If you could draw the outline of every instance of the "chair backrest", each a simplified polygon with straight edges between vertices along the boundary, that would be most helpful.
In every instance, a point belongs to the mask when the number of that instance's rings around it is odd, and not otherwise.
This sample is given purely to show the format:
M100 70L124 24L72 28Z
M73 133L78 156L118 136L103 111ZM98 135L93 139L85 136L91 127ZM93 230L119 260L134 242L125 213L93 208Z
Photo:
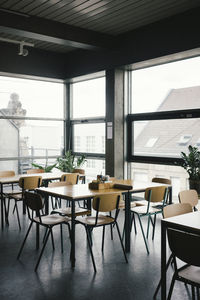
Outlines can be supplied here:
M120 199L120 193L113 194L101 195L94 197L92 207L93 205L93 209L99 212L109 212L118 208L119 203Z
M71 185L72 184L65 181L59 181L57 182L49 182L48 187L52 187L65 186Z
M168 218L171 217L188 213L193 211L192 208L192 206L188 203L174 203L176 204L167 205L167 206L163 208L163 214L164 218Z
M42 209L44 206L44 201L41 196L40 194L36 193L34 193L26 191L24 195L25 197L25 202L28 208L29 208L34 211L38 211Z
M186 263L192 265L200 267L200 236L198 235L193 234L184 232L185 231L176 230L169 228L168 227L167 233L168 231L168 236L169 246L173 255L174 255L181 260Z
M40 173L44 173L44 170L42 169L29 169L28 171L27 169L27 174L33 174Z
M195 207L198 203L198 194L196 190L190 189L192 190L186 190L179 192L178 196L179 198L179 202L182 203L190 203L192 207Z
M24 176L20 177L19 182L19 186L23 189L25 190L34 189L40 186L41 186L42 182L42 177L40 176L32 176L24 177L26 176L22 177Z
M152 177L152 182L161 183L171 185L171 179L164 178L158 177L154 177L153 179Z
M166 186L159 186L157 187L151 187L146 189L145 192L145 199L151 202L162 202L164 200L165 203L167 197L167 193L168 189L167 190ZM150 192L151 190L151 194L150 196Z
M3 177L8 177L15 176L15 172L11 170L6 170L8 171L4 170L6 171L0 171L0 178Z
M78 182L79 174L77 173L65 173L67 174L63 174L61 177L61 181L64 181L70 184L77 184Z

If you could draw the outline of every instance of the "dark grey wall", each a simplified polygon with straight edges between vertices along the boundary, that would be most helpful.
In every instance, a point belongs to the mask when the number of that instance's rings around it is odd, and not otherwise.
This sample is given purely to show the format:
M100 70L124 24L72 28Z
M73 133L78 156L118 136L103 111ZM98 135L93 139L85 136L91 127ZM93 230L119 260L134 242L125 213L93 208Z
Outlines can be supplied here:
M162 56L200 47L200 8L196 8L185 13L168 18L163 21L154 23L123 35L118 36L115 44L113 44L113 50L105 52L79 50L65 55L34 49L30 49L30 54L26 57L17 56L17 46L0 42L0 72L7 72L56 78L63 79L86 74L112 68Z

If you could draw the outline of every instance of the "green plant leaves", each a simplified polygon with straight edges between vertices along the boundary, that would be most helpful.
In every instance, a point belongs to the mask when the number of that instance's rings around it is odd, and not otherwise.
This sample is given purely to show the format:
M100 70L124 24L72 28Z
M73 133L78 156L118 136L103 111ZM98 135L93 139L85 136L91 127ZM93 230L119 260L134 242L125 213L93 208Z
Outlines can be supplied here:
M72 173L75 168L80 168L86 161L85 155L80 155L82 156L76 157L74 154L73 155L71 150L68 150L65 154L65 155L66 156L57 158L57 166L55 167L64 172L68 172Z
M197 147L194 147L190 145L189 144L188 149L189 151L187 155L185 152L181 152L181 156L182 160L181 166L187 171L189 175L189 179L194 180L200 180L200 152Z

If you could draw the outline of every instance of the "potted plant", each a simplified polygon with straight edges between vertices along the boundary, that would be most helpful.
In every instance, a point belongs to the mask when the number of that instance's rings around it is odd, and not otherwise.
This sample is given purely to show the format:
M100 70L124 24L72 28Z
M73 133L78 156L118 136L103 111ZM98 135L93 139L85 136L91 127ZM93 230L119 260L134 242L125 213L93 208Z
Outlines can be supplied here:
M57 166L55 167L64 172L69 172L71 173L76 172L82 174L84 174L84 170L80 168L84 165L85 161L86 163L86 159L85 155L77 156L74 154L73 155L71 150L67 150L64 156L65 157L61 157L57 158Z
M189 145L188 148L188 154L184 153L186 152L181 152L181 156L182 160L181 166L186 170L189 176L189 183L190 189L195 189L199 195L200 193L200 152L197 147Z
M40 165L35 163L32 163L32 167L33 166L36 168L44 170L44 172L48 172L47 173L51 172L54 167L56 167L57 163L56 163L52 165L47 165L47 164L46 162L45 166Z

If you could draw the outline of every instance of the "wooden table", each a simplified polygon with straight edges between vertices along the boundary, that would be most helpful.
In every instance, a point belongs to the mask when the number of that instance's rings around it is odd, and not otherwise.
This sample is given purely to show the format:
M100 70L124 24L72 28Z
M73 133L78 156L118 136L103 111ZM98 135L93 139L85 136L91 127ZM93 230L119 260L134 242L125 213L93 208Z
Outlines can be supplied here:
M1 209L1 222L2 230L4 227L4 215L6 219L6 210L4 214L4 212L3 205L4 207L3 189L4 185L8 184L12 184L19 183L19 181L20 177L41 176L43 181L46 183L44 184L48 184L49 181L52 180L60 179L63 173L64 174L66 173L62 172L56 172L54 173L44 173L26 174L21 174L9 177L4 177L0 178L0 191Z
M123 193L125 196L125 248L126 252L130 252L130 206L131 194L134 193L144 192L147 187L163 186L163 184L156 183L150 182L143 182L128 180L115 180L115 183L130 185L132 186L132 190L120 188L120 189L113 188L109 189L93 190L89 189L87 184L76 185L72 185L61 187L47 188L43 187L37 189L39 193L46 197L46 213L48 213L48 197L51 196L58 197L62 199L68 200L71 202L72 228L71 232L72 237L71 244L72 242L71 259L72 267L76 266L75 265L75 202L80 200L87 199L91 199L95 196L100 194L119 193Z
M189 233L192 233L200 235L200 211L196 211L198 212L193 212L169 218L163 219L161 223L161 276L162 280L161 287L161 298L162 300L166 300L166 236L167 228L178 229L182 230Z

